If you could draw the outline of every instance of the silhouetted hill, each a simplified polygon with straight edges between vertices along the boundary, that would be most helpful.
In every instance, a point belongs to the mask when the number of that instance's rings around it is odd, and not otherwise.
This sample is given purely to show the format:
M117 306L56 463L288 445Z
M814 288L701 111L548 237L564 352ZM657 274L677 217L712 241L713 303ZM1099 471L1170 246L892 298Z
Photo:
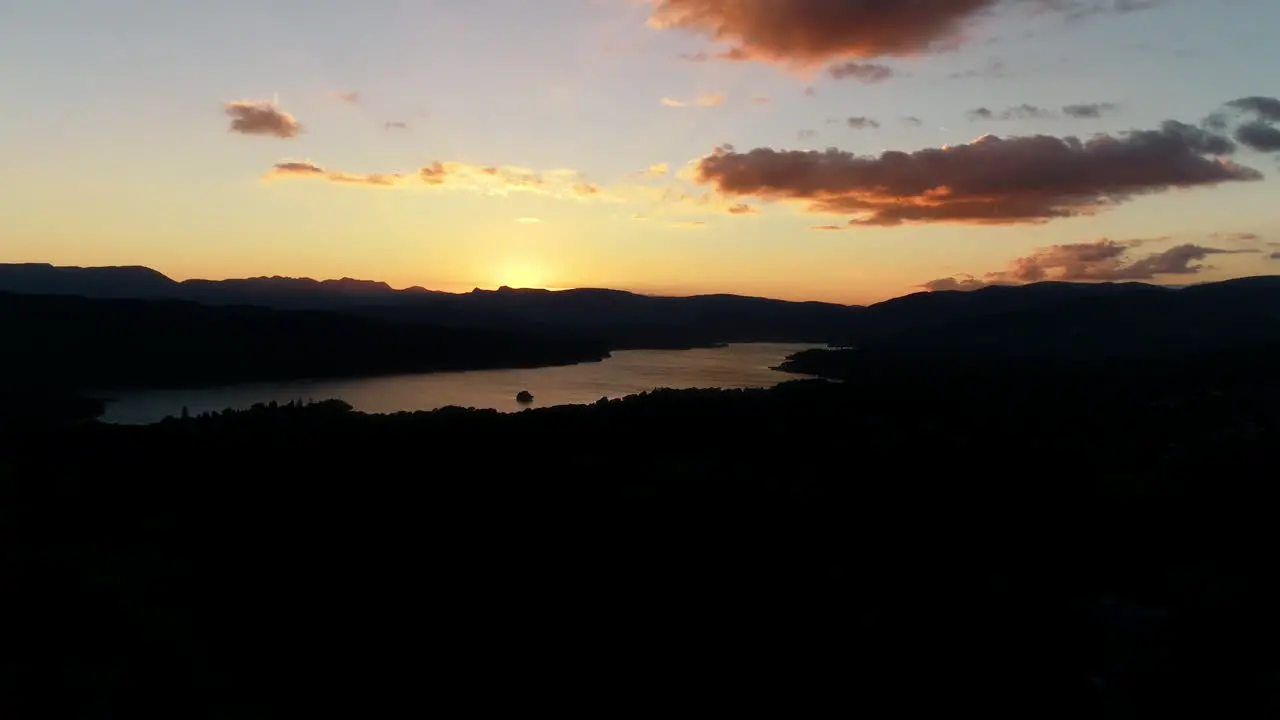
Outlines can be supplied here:
M658 297L597 288L557 291L505 288L457 294L414 288L396 291L384 283L349 279L320 281L304 278L254 278L217 281L191 280L178 283L150 270L145 283L132 268L66 268L43 265L0 265L0 291L116 298L163 298L192 301L210 305L252 305L282 309L329 310L409 324L567 333L605 341L614 349L649 347L690 347L732 342L826 342L838 339L859 308L823 303L802 303L729 295Z
M251 306L209 306L180 301L130 300L0 293L5 348L0 355L0 386L36 386L79 389L130 386L158 386L471 369L545 366L599 360L609 355L603 343L555 336L478 329L408 326L325 311L283 311Z
M1195 286L1177 290L1133 283L1092 285L1046 283L1017 287L992 287L968 293L958 292L917 294L868 307L860 316L847 341L856 349L806 351L790 358L782 367L788 371L832 377L847 377L864 372L909 365L923 372L951 372L958 367L1002 372L1029 364L1048 367L1105 366L1117 363L1193 357L1204 353L1280 347L1280 277L1256 277Z
M176 297L177 283L160 273L145 267L57 267L47 264L0 264L0 292L31 294L74 295L97 298L126 298L147 299Z

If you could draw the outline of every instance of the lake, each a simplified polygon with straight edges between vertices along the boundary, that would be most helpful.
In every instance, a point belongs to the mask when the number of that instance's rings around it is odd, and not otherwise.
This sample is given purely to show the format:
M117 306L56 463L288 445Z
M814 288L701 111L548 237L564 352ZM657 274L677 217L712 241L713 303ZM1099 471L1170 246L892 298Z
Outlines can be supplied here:
M618 351L602 362L548 368L474 371L388 376L372 378L262 383L196 389L132 390L108 394L103 421L122 424L147 424L180 414L185 406L192 415L205 412L247 408L257 402L341 399L359 411L373 413L427 410L456 406L515 411L530 407L592 403L603 397L616 398L656 389L769 387L801 376L769 370L794 353L820 345L751 343L711 349ZM516 403L515 395L526 389L536 398L529 406Z

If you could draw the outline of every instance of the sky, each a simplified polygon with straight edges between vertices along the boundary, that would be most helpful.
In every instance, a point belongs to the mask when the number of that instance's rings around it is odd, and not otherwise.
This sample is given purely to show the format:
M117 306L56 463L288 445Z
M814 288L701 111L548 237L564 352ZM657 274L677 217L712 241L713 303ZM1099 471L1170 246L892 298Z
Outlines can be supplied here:
M163 3L152 0L0 0L0 236L0 262L149 266L176 279L267 276L352 277L457 292L479 287L608 287L665 295L726 293L862 304L919 291L1047 280L1136 280L1176 285L1280 272L1280 44L1280 4L1272 0L583 0L229 0L207 3Z

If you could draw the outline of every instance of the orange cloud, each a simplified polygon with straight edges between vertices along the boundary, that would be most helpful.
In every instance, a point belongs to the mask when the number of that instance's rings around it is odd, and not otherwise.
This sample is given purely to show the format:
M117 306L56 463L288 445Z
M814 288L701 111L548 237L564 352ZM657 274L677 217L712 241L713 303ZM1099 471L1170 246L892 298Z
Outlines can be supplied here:
M722 104L727 96L723 93L710 93L701 95L692 101L682 101L664 97L661 101L662 104L671 107L681 108L686 107L714 107Z
M727 197L803 201L811 213L852 214L851 224L889 226L911 223L1024 224L1095 213L1142 195L1178 188L1189 188L1263 179L1261 172L1217 157L1235 149L1228 140L1198 128L1168 120L1159 130L1133 131L1116 136L1098 135L1083 141L1073 137L1029 136L1004 139L989 135L967 144L907 152L890 151L874 158L831 149L824 152L760 148L743 153L722 146L696 165L695 179Z
M653 178L664 177L670 173L670 166L666 163L657 163L650 166L645 170L637 173L637 176L643 178Z
M1159 279L1164 276L1183 276L1196 274L1208 268L1198 263L1211 255L1257 253L1256 249L1236 250L1208 247L1190 243L1179 245L1135 259L1129 256L1132 250L1148 243L1169 240L1164 238L1117 241L1104 238L1092 242L1056 245L1040 248L1029 255L1018 258L1006 270L988 273L981 278L965 275L942 278L921 285L930 291L973 290L996 284L1021 284L1045 281L1084 282L1142 281Z
M584 180L578 172L570 170L555 170L539 172L517 167L480 166L453 162L434 162L411 173L384 173L362 174L326 169L308 161L289 161L276 164L267 174L264 180L319 179L340 184L403 188L417 187L467 190L489 195L504 195L514 192L528 192L566 199L582 199L595 197L604 193L601 188Z
M268 135L285 139L296 137L303 129L302 125L290 114L277 108L273 103L265 101L234 101L223 104L225 113L232 118L230 127L230 131L248 135Z
M263 179L269 181L291 179L321 179L338 184L359 185L384 188L402 186L408 181L407 177L401 174L374 173L370 174L356 174L326 170L308 161L290 161L276 164Z

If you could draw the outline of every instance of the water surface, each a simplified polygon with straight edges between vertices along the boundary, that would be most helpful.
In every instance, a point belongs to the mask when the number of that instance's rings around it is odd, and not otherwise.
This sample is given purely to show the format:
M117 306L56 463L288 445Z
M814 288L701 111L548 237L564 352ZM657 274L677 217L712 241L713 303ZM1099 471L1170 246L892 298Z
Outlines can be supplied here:
M589 403L604 397L615 398L660 388L727 388L768 387L800 376L769 370L791 354L817 345L754 343L711 349L618 351L602 362L550 368L475 371L391 376L357 379L260 383L197 389L128 391L109 394L103 421L126 424L149 423L180 414L184 407L192 414L231 408L244 409L257 402L341 399L360 411L374 413L425 410L456 406L515 411L528 407ZM530 406L518 404L514 396L526 389L536 398Z

